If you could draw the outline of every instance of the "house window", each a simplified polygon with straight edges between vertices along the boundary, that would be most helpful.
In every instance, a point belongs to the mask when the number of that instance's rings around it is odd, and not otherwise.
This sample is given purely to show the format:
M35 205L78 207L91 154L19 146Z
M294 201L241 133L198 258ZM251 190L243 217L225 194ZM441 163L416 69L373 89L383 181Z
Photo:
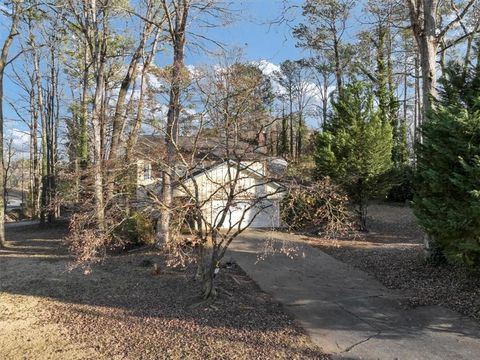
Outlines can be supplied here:
M143 172L143 179L146 180L150 180L152 177L152 167L150 163L144 163Z

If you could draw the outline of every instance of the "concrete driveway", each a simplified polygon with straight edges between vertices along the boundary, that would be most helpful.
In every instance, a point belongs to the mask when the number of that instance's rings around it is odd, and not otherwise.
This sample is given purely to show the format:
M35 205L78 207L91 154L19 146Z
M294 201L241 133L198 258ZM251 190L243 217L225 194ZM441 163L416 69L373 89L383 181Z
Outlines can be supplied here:
M389 290L365 273L335 259L317 249L303 243L298 236L276 232L258 231L247 231L231 244L229 254L263 290L285 305L311 336L312 340L326 352L332 354L335 359L396 359L400 360L459 359L480 359L480 326L475 322L452 311L438 306L420 307L413 309L406 308L402 294ZM260 261L257 254L265 253L265 244L277 250L274 254L269 255ZM292 258L285 255L292 248L296 248L296 256ZM285 251L277 252L283 247Z

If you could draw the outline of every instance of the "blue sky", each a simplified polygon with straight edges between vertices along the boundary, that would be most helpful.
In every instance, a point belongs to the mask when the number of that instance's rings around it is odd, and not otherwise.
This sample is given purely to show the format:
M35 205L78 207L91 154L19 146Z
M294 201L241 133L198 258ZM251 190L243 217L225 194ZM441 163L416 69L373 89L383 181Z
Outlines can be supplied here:
M242 48L243 58L247 61L254 61L265 60L274 64L278 64L287 59L298 59L305 55L302 49L295 47L296 42L291 33L291 29L286 22L273 24L281 15L285 5L285 0L236 0L232 2L235 9L233 23L227 26L209 29L199 29L191 28L192 32L198 32L207 37L224 44L229 48ZM9 106L8 101L18 102L20 91L7 77L5 79L5 90L6 100L4 104L6 123L6 137L13 136L16 142L24 142L27 138L27 127L16 119L18 118L13 109ZM190 65L199 65L212 62L211 56L187 47L186 63ZM8 32L9 23L0 15L0 43L2 44ZM171 63L171 54L163 52L157 56L156 62L160 65ZM302 0L288 0L289 6L297 6L294 13L301 14L300 6L303 2ZM10 56L14 56L18 52L17 38L10 52ZM219 50L211 43L208 47L213 50ZM129 28L130 31L135 32L135 28ZM13 134L11 129L16 129ZM294 22L298 19L290 19ZM8 73L12 69L6 69ZM21 61L17 66L21 66Z
M282 13L284 6L284 0L244 0L238 2L237 8L242 10L235 13L235 22L224 28L212 29L208 32L208 36L231 47L237 47L242 49L246 60L266 60L277 64L287 59L297 59L302 57L302 49L296 48L294 39L291 34L291 30L286 23L272 24ZM188 57L187 62L191 64L208 61L208 58L191 52ZM301 1L289 1L290 5L301 4Z
M243 57L248 61L266 60L271 63L278 64L287 59L298 59L302 57L302 49L295 47L295 40L291 34L291 30L286 23L272 24L282 13L284 6L284 0L237 0L232 3L235 10L233 23L225 27L209 29L192 29L192 30L222 43L231 48L242 48ZM9 129L13 128L22 131L27 131L25 125L16 120L17 116L5 100L4 106L6 122L5 126L8 137ZM187 49L186 63L193 65L205 64L212 61L210 55L191 49ZM20 95L19 90L7 77L5 79L5 90L6 100L15 101ZM0 44L4 40L8 32L9 22L0 16ZM167 53L160 53L157 57L157 63L163 65L171 62L171 56ZM18 52L17 39L11 48L10 56L14 56ZM290 5L302 4L302 0L289 0ZM27 135L18 133L13 137L19 137L18 142ZM209 48L216 49L214 45L210 43ZM12 69L6 69L8 73Z

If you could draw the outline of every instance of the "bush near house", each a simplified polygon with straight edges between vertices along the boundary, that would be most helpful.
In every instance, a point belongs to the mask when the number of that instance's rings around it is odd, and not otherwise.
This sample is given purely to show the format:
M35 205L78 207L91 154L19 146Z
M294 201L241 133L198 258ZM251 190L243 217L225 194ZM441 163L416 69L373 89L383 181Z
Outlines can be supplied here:
M134 212L123 222L118 226L115 232L116 235L124 239L127 247L132 246L136 246L154 243L154 237L155 231L151 220L147 216L143 214L138 212Z

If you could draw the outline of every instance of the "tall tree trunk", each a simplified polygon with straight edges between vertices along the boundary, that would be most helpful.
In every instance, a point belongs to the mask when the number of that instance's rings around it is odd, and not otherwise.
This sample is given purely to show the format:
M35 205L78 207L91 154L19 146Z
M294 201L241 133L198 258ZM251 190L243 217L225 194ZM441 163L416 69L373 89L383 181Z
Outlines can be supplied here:
M94 40L92 58L96 81L94 98L92 110L93 146L93 154L94 198L95 216L98 230L102 233L105 229L105 213L103 193L103 118L103 107L106 83L105 74L106 52L108 32L105 23L101 33L98 22L97 15L96 0L91 0L90 9L88 9L90 13L91 29L88 29ZM104 17L108 16L104 12Z
M288 123L284 107L282 109L282 117L281 138L281 155L285 157L288 153Z
M303 127L303 110L299 109L298 120L298 128L297 147L297 159L299 159L301 158L302 148L303 145L302 142L303 133L302 135Z
M176 145L178 138L178 125L180 110L180 96L182 80L182 75L184 68L184 51L186 36L186 30L188 15L190 4L188 0L181 0L176 4L173 17L166 0L163 0L162 4L166 13L173 47L173 62L170 93L169 96L169 107L167 115L167 123L165 136L166 150L167 152L166 165L162 173L162 191L161 195L162 205L159 226L157 233L157 245L159 246L163 243L170 243L170 223L173 200L173 189L172 184L175 172L176 154Z
M290 88L289 101L289 116L290 136L290 145L289 143L290 157L293 161L295 152L294 153L295 148L294 133L294 129L293 122L294 124L293 113L293 101L291 91L292 91Z
M20 18L20 5L16 3L12 3L12 17L9 34L8 34L3 45L0 57L0 158L3 163L3 153L4 136L4 113L3 109L4 89L4 78L5 68L7 65L7 61L10 48L14 38L18 33L17 28ZM5 200L3 195L4 193L4 189L3 182L0 182L0 248L5 247L5 236L4 223L5 219L4 206ZM3 166L0 166L0 179L3 179L4 175L3 170Z
M131 169L128 173L129 178L128 181L130 183L131 187L127 201L127 206L130 210L132 200L136 195L135 191L136 187L137 175L136 164L132 164L133 156L133 151L135 147L143 120L144 99L145 99L147 88L147 76L150 65L157 52L157 47L161 32L159 28L157 30L154 41L150 52L144 61L141 72L140 83L140 93L138 101L136 117L127 141L125 157L127 167Z
M125 107L128 91L135 81L136 76L139 63L145 48L146 42L152 31L154 26L151 22L146 21L144 25L143 30L140 36L140 41L130 61L126 74L121 83L116 103L115 112L112 119L112 133L110 150L108 158L109 160L109 167L107 175L107 183L106 202L108 203L113 196L114 189L112 177L115 177L116 168L121 136L125 125L126 117L126 112ZM148 4L148 9L145 18L148 19L152 17L152 4L150 0Z
M422 77L422 97L423 113L422 117L425 118L427 113L431 108L432 104L432 100L437 97L436 82L436 59L437 45L428 40L420 47L420 57Z
M47 147L47 121L44 105L42 82L40 72L39 56L35 48L33 51L33 61L35 81L37 92L37 104L41 122L41 146L40 177L41 181L40 198L40 222L44 223L46 218L47 198L47 164L48 160ZM36 46L33 40L33 35L31 32L31 43L34 48Z
M30 155L31 171L30 175L31 181L31 189L30 196L31 194L32 217L37 219L39 208L39 194L40 186L39 169L38 146L38 140L37 136L38 130L38 115L37 98L35 90L35 83L32 78L31 85L32 87L30 93L30 112L31 116L30 133Z
M323 75L324 84L323 82L323 88L322 107L322 115L323 119L322 128L327 123L328 119L328 76L325 72Z
M84 46L83 59L84 60L83 65L82 89L81 102L80 130L79 147L79 152L78 156L81 169L84 170L86 169L88 161L88 128L87 124L88 116L88 95L89 77L90 73L89 69L90 65L89 63L90 59L88 48L88 46L85 42Z
M102 111L103 94L105 85L104 70L104 65L103 60L99 59L100 64L96 72L96 87L92 115L93 139L93 150L94 157L93 161L94 181L94 191L95 213L98 228L100 231L104 231L105 225L104 202L103 195L103 167L102 144L102 131L101 127L102 117L101 111Z
M340 56L340 48L339 50L340 45L336 33L334 35L334 43L333 41L334 49L334 68L337 86L337 92L339 96L342 90L342 72Z
M420 139L419 133L418 129L422 122L422 102L420 84L420 68L419 54L417 53L415 57L415 115L414 119L415 123L414 125L415 135L415 141L419 141Z
M441 16L438 6L438 0L407 0L407 2L412 30L419 50L422 80L423 120L432 106L432 100L437 97L436 82L436 62L437 52L439 45L444 39L448 31L460 22L472 7L477 0L469 0L460 12L456 12L456 17L441 29L437 29L438 21L438 17Z

